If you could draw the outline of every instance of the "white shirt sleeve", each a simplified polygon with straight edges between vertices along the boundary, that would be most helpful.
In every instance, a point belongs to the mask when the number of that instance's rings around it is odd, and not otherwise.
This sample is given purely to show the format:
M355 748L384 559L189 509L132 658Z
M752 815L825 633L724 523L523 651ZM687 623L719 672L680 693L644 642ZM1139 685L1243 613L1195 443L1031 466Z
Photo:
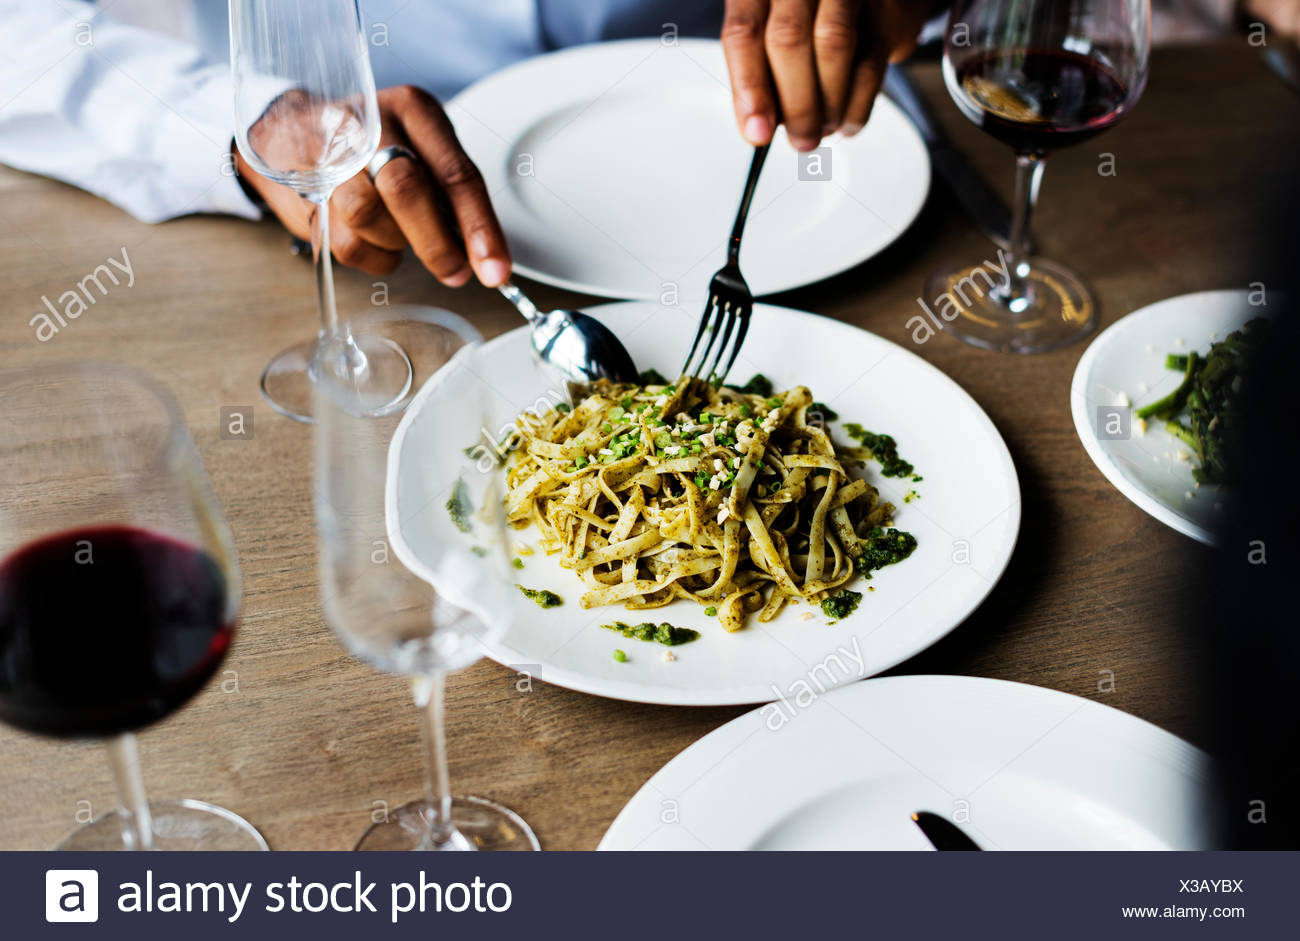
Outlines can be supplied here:
M261 215L237 183L230 154L234 122L229 63L206 60L196 48L168 35L118 22L100 13L93 4L71 0L0 0L0 161L12 167L60 179L109 200L145 223L201 212L228 213L255 219Z

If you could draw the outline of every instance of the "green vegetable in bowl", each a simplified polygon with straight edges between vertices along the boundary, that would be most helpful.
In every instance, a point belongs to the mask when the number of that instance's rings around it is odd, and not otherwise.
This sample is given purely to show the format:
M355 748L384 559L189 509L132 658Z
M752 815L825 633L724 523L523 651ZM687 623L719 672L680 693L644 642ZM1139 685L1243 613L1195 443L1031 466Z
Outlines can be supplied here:
M1230 455L1237 450L1243 404L1242 390L1250 359L1267 341L1267 320L1255 318L1223 340L1214 343L1203 357L1194 351L1186 355L1170 354L1166 359L1166 367L1181 372L1183 377L1177 388L1164 397L1137 410L1137 418L1163 420L1165 429L1191 447L1200 464L1192 472L1199 483L1230 483L1243 477L1242 468L1232 466Z

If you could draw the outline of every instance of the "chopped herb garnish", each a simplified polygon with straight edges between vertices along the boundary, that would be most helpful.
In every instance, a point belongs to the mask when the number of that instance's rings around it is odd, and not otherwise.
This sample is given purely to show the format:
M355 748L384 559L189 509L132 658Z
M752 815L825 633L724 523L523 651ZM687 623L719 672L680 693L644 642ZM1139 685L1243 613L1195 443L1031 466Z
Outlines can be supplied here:
M472 527L469 518L473 511L473 506L468 488L462 479L458 478L453 487L452 493L445 505L452 523L462 532L466 533L470 532Z
M570 405L566 403L560 403L555 406L557 411L563 414L569 414L572 410Z
M624 651L620 649L615 649L613 652L613 659L618 662L627 662L628 657Z
M488 555L488 551L485 547L479 546L471 546L471 552L478 557L485 557Z
M517 586L525 596L543 608L550 608L558 606L563 603L561 598L556 594L548 590L542 589L529 589L522 586Z
M834 620L839 620L851 614L857 607L862 597L862 593L844 589L834 595L823 600L821 606L823 613Z
M512 566L516 569L522 570L524 567L523 559L517 557L512 560Z
M717 612L716 606L707 606L704 612L706 616L716 616Z
M622 622L601 625L603 628L615 631L630 639L636 639L649 642L655 642L665 646L676 646L694 641L700 636L698 631L686 628L682 628L666 623L656 624L652 622L647 622L633 626Z

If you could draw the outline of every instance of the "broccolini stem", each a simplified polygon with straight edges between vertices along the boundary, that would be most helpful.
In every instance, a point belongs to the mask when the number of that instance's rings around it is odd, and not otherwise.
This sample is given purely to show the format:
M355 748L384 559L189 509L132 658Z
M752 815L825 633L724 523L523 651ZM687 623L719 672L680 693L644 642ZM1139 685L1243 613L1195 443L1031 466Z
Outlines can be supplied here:
M1183 379L1177 388L1167 396L1138 410L1137 414L1139 418L1146 419L1153 416L1160 417L1169 417L1180 411L1192 386L1199 361L1199 357L1196 352L1192 352L1187 357L1185 370Z

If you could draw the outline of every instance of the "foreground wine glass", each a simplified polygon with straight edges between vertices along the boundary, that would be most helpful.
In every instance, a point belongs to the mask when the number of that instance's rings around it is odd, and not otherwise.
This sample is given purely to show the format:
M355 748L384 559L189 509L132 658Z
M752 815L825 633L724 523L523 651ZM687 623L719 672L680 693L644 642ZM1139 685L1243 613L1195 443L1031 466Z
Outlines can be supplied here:
M1064 265L1030 255L1030 223L1048 153L1062 146L1079 143L1109 128L1134 106L1143 91L1149 67L1150 0L959 0L953 6L946 37L943 71L948 90L961 111L975 124L1016 150L1017 176L1010 252L991 252L984 261L932 277L927 286L927 301L949 323L946 329L976 346L1022 353L1043 352L1071 344L1094 328L1097 316L1095 301L1083 281Z
M314 203L312 238L321 321L319 338L285 349L266 367L260 384L268 403L280 413L299 421L310 422L313 393L310 371L317 367L348 373L361 394L366 412L383 413L399 408L411 385L411 363L402 348L384 337L350 333L344 325L334 361L316 357L319 339L340 333L329 247L329 199L335 187L364 170L377 150L381 129L375 86L356 0L230 0L231 55L237 144L244 159L264 177L287 186Z
M506 627L507 594L515 591L508 573L502 492L491 468L477 466L458 446L449 446L426 469L446 495L446 507L434 507L438 536L420 557L421 581L397 557L403 550L384 511L389 448L399 418L366 415L357 387L345 376L322 370L317 379L314 477L322 603L330 627L350 653L380 670L409 677L420 713L426 760L426 797L400 807L365 831L357 850L536 850L539 844L528 826L517 814L487 799L450 794L443 727L444 676L481 658L483 641L500 636ZM473 446L482 432L488 392L472 327L450 314L442 326L428 325L417 359L434 361L434 398L426 405L440 420L440 438ZM320 355L335 355L327 341Z
M133 732L172 713L199 691L220 665L231 642L239 610L240 576L230 538L174 399L145 376L119 367L84 365L0 373L0 607L0 720L31 732L58 737L107 739L122 807L76 830L58 848L72 850L158 849L225 850L267 849L264 840L249 824L227 810L194 800L147 802Z

